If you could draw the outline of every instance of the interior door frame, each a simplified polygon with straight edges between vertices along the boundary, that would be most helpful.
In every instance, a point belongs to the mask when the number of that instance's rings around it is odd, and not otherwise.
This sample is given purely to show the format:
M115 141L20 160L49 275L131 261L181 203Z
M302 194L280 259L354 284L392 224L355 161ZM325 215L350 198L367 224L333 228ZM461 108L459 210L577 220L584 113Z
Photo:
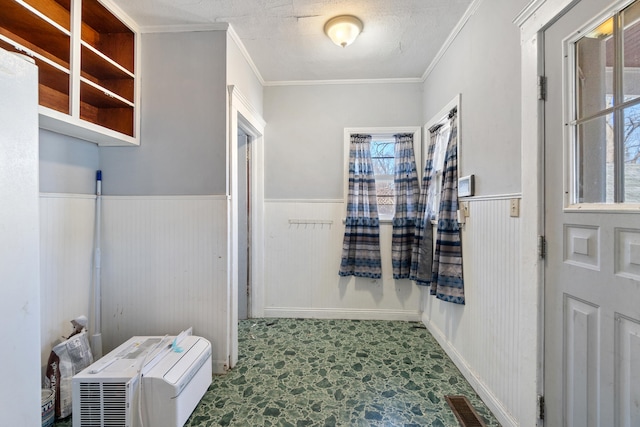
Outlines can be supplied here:
M522 323L521 337L538 337L533 344L534 348L524 366L535 366L535 395L523 403L526 407L522 414L527 414L526 420L536 420L536 426L543 426L540 399L544 394L544 262L539 253L540 238L544 236L544 117L544 100L540 99L539 77L544 75L544 31L560 17L580 1L578 0L532 0L515 19L514 23L520 28L521 44L521 132L522 216L521 255L522 298L530 304L529 312L531 321Z
M233 368L238 360L238 258L237 254L238 244L238 148L238 128L242 130L251 139L250 148L251 163L250 182L251 191L250 202L252 207L251 224L251 243L250 268L252 275L250 286L251 297L248 315L252 317L262 317L264 313L264 252L264 136L265 121L235 85L228 85L229 114L227 161L227 184L228 204L227 215L227 261L228 337L227 347L229 358L229 368Z

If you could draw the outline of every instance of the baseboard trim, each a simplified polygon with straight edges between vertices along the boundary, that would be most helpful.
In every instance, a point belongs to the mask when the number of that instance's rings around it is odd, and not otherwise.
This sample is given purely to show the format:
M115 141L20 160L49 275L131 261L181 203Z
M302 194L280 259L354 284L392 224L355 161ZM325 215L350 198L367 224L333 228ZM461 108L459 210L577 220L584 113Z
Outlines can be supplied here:
M422 320L428 330L436 340L470 384L501 424L503 427L518 427L519 424L502 405L499 400L476 374L466 361L451 344L441 330L432 324L425 314Z
M212 360L212 368L213 374L224 374L228 372L229 368L229 366L228 361L222 360Z
M271 307L264 309L264 317L273 318L302 318L331 319L362 320L415 321L416 322L421 320L420 311L416 311L356 309L341 309L319 308L310 309L308 308Z

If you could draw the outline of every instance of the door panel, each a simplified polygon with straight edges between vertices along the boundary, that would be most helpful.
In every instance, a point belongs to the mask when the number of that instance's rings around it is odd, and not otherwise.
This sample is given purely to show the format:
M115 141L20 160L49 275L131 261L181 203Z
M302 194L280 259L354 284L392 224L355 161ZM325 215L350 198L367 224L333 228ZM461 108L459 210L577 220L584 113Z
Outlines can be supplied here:
M544 357L545 425L581 427L590 426L640 426L640 288L640 214L627 211L566 209L569 194L570 148L564 137L568 129L563 118L563 67L570 67L570 60L564 56L563 41L601 13L610 4L601 0L582 0L544 33L545 57L545 74L547 78L547 100L545 104L545 233L547 244L545 264L545 353ZM601 197L585 194L585 201ZM591 159L586 160L581 166L587 168ZM597 159L596 164L602 166L603 160Z

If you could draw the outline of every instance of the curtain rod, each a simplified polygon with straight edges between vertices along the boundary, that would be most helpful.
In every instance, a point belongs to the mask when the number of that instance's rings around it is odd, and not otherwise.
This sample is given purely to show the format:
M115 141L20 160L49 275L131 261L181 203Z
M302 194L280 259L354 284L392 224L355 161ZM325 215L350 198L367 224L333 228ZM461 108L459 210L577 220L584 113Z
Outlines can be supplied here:
M457 106L455 106L439 120L442 122L446 119L448 119L449 120L457 114ZM445 124L441 123L437 123L428 129L429 132L432 133L436 132L439 129Z

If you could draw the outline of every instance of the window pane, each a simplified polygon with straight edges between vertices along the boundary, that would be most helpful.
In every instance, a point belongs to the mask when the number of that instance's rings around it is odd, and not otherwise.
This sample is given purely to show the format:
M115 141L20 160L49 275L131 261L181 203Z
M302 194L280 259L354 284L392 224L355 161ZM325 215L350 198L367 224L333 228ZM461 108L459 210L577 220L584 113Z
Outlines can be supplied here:
M433 167L435 171L442 171L446 155L446 151L449 138L451 131L449 123L441 128L436 144L435 149L433 160Z
M394 149L395 151L394 141L373 140L371 144L371 152L373 157L389 157L394 158Z
M578 119L591 116L607 108L607 94L613 95L612 84L613 51L614 47L612 34L613 24L612 18L602 24L590 34L580 39L576 44L576 113Z
M394 175L394 158L380 158L372 157L374 172L375 175Z
M623 24L624 74L623 78L624 82L624 97L626 101L636 98L640 95L640 3L633 4L622 12Z
M379 217L383 219L393 217L395 213L395 189L393 176L384 178L376 176L376 192Z
M574 202L583 203L613 203L613 163L614 159L613 128L613 115L611 114L588 121L577 126L576 145L575 149L576 155L575 171L576 183Z
M624 163L624 201L628 203L640 203L640 105L635 105L624 110L624 137L623 141Z
M374 170L374 175L394 175L394 153L395 147L393 141L377 140L373 140L371 144L371 152Z

